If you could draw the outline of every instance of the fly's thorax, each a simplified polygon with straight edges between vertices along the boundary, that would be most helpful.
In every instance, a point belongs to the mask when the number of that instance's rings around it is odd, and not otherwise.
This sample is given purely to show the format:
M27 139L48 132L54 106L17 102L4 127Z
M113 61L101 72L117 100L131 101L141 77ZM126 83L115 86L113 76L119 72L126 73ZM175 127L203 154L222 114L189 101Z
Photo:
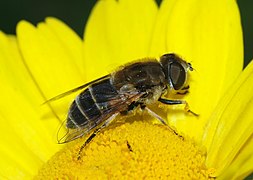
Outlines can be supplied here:
M155 86L162 86L166 85L165 75L161 66L159 62L157 61L148 61L146 62L140 62L134 63L124 67L120 70L113 73L111 79L112 83L118 91L125 91L130 90L134 88L141 92L145 92L146 90L150 89Z

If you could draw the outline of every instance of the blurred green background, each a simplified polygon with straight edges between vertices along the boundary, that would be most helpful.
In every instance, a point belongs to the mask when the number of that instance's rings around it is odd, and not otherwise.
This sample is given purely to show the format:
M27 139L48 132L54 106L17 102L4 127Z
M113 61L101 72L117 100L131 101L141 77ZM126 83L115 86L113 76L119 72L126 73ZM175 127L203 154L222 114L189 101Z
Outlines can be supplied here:
M0 0L0 29L7 33L11 34L15 34L15 27L18 21L22 19L26 19L34 24L44 20L45 17L52 16L56 17L62 20L66 23L73 29L81 36L82 36L84 26L92 8L97 0L75 0L71 1L65 0L34 0ZM238 0L239 8L240 8L243 28L244 38L245 62L245 66L253 57L253 22L252 24L253 16L253 0ZM157 0L158 4L162 0Z

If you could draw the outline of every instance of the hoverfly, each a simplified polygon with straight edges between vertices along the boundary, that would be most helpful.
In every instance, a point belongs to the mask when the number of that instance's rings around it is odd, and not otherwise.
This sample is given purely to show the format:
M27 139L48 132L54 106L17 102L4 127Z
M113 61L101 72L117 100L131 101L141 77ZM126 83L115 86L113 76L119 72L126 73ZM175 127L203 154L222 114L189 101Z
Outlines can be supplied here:
M70 106L67 117L66 124L68 131L66 135L58 140L59 143L66 143L81 137L92 132L80 150L92 140L100 129L109 125L115 117L121 114L125 114L139 107L143 110L147 110L148 113L158 119L161 123L166 124L162 118L147 107L148 105L158 101L162 103L170 105L181 104L185 104L187 111L195 115L198 115L189 110L187 102L183 100L176 100L166 99L161 96L170 91L180 92L184 91L183 95L188 91L189 87L186 83L187 82L188 70L192 71L193 69L190 63L188 63L175 54L163 54L159 61L151 58L144 61L134 62L121 67L113 73L102 77L48 100L47 102L55 100L79 90L83 90L75 99Z

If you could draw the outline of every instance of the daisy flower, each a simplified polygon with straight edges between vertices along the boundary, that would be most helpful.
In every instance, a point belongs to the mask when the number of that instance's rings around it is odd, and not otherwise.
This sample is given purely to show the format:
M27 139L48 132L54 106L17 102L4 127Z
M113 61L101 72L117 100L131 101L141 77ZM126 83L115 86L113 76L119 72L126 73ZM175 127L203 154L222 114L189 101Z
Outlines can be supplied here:
M64 23L54 18L49 18L35 26L26 21L21 21L17 27L17 35L13 36L0 32L0 68L1 89L0 118L1 123L0 174L2 179L68 179L84 179L129 178L140 179L144 178L207 179L241 179L248 176L253 170L253 127L252 113L253 109L253 65L252 61L243 71L243 42L239 10L234 0L212 1L204 0L200 1L164 0L159 7L153 0L142 0L138 1L128 0L99 0L95 6L88 21L82 40ZM183 97L190 105L191 110L199 114L199 118L184 112L182 105L166 107L167 117L167 123L181 135L179 136L172 132L165 126L146 115L138 115L129 117L123 121L117 119L108 127L102 130L81 152L81 159L77 160L77 154L86 137L80 138L65 145L56 144L55 137L58 127L62 124L74 95L63 98L53 103L41 105L46 100L73 88L107 74L112 69L119 65L123 65L128 62L146 57L157 57L170 52L175 53L192 64L195 70L190 73L190 92ZM162 108L157 107L157 111Z

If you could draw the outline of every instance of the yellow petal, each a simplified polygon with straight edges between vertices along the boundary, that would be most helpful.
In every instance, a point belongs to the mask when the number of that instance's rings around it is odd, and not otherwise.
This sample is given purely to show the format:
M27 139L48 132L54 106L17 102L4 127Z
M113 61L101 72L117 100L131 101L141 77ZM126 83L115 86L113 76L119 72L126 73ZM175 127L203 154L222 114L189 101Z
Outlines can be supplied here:
M20 133L15 133L15 128L12 127L5 118L3 118L1 113L0 120L1 124L2 124L1 128L1 132L0 157L1 158L0 165L0 178L3 179L9 178L16 179L32 178L36 173L43 163L42 164L42 159L39 158L32 150L30 146L26 146L28 145L23 141L23 137L20 137Z
M243 179L248 176L253 172L253 165L252 167L253 161L253 155L252 151L253 147L253 141L252 136L245 144L245 145L238 155L235 158L231 164L218 178L219 179Z
M8 98L8 100L1 104L1 108L0 113L2 117L2 121L1 124L4 124L6 120L10 126L10 128L1 128L1 133L8 135L10 141L15 142L17 137L13 135L12 132L16 132L17 136L22 138L26 146L30 147L35 153L39 157L44 160L46 160L55 152L61 147L57 146L54 139L58 124L57 121L43 121L39 115L37 108L27 102L25 97L19 92L18 88L13 87L9 87L7 83L3 83L4 87L1 91L2 95ZM13 149L15 152L15 148L10 148Z
M171 0L163 0L159 8L154 26L154 28L151 40L149 55L161 56L163 54L168 52L167 42L168 30L168 23L171 17L172 19L172 10L173 12L175 2ZM176 50L175 53L178 53Z
M18 40L21 52L25 62L26 66L30 72L38 88L45 98L48 99L66 91L75 87L83 83L85 78L82 75L81 71L77 68L80 61L82 46L81 40L77 38L73 31L61 22L55 19L49 18L46 23L40 23L37 28L36 28L28 22L22 21L18 24L17 30Z
M158 52L156 47L160 47L159 44L163 44L167 49L161 49L160 54L163 51L170 52L174 52L178 54L188 61L191 62L195 71L190 74L190 92L186 99L189 103L191 110L199 114L199 118L191 117L182 112L181 119L177 113L174 117L171 112L168 116L171 123L184 133L192 136L199 140L202 136L203 132L203 128L208 118L227 88L230 86L241 71L243 63L243 47L242 34L239 11L235 0L218 1L220 0L210 1L205 0L203 1L163 1L158 16L155 32L151 49Z
M1 85L0 93L2 102L0 106L1 139L0 156L1 161L0 166L1 175L7 177L19 178L24 177L29 177L35 173L42 164L42 161L45 161L55 153L60 147L55 144L49 142L55 142L53 139L58 123L57 121L41 121L39 114L39 103L43 100L32 80L23 63L17 43L16 38L12 36L8 37L4 33L0 32L0 61L1 69L0 73Z
M33 104L37 104L42 101L42 98L36 94L36 88L33 82L30 77L29 73L27 72L25 67L22 61L22 58L19 52L16 39L14 36L8 36L6 35L2 32L0 32L0 62L1 72L0 70L1 81L5 81L7 82L14 87L19 88L19 89L25 97L26 96L29 101ZM8 97L2 96L1 100L6 101L8 101Z
M207 127L203 142L206 142L207 151L208 155L206 164L217 169L217 174L219 174L225 170L234 159L236 156L240 155L240 152L245 148L247 148L247 144L252 142L253 128L252 130L253 124L252 116L253 108L253 93L253 60L239 77L235 84L230 88L225 96L220 100L219 104L209 120L209 123ZM247 154L252 156L252 148L250 154Z
M111 70L117 66L125 64L127 62L141 58L146 57L148 54L151 37L157 11L157 6L154 0L143 0L139 1L129 0L122 0L118 1L112 0L108 0L104 1L98 1L93 10L87 24L84 37L85 45L85 59L88 79L94 79L106 74Z
M84 73L83 60L84 62L83 55L83 47L82 49L83 44L79 36L65 24L56 18L55 18L50 17L46 18L46 24L54 34L58 40L62 45L68 52L68 57L69 55L70 62L73 66L74 70L79 72L80 71L82 77L80 78L84 79L86 78L82 76L86 73Z

